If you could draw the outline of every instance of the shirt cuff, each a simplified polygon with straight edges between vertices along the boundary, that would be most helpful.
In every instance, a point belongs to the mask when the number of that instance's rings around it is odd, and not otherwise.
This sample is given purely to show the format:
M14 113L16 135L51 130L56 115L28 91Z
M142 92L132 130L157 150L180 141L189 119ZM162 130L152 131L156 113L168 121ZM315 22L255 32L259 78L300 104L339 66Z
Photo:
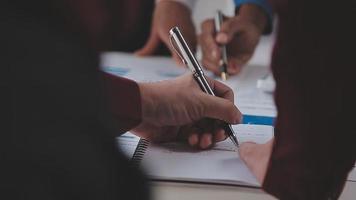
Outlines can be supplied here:
M102 71L104 78L104 88L106 92L110 112L114 119L115 126L121 134L122 133L126 132L137 126L141 122L142 118L141 97L138 85L137 83L131 80L119 77L103 72Z
M253 4L258 6L262 8L267 16L267 25L263 33L264 34L268 34L272 32L273 24L273 11L271 5L266 1L268 0L234 0L235 6L237 10L242 6L240 5L247 4Z

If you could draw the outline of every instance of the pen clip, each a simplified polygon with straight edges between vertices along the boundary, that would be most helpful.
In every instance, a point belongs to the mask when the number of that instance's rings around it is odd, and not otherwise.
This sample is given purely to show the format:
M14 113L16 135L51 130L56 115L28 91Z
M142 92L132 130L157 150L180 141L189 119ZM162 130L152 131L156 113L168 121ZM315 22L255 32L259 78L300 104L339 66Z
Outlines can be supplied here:
M178 55L182 61L183 63L183 64L187 65L187 62L186 61L181 54L181 52L180 52L178 47L177 46L176 44L175 46L175 40L174 42L173 37L170 33L169 38L169 40L171 45L173 49Z

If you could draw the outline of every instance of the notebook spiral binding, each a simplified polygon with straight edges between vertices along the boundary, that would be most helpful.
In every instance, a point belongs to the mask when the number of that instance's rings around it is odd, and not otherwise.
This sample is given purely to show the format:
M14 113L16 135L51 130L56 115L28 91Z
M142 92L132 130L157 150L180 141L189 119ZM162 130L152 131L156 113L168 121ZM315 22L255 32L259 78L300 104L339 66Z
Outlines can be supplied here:
M131 160L131 164L136 167L138 167L140 164L141 160L142 160L147 148L149 144L149 141L145 139L143 139L141 138L132 157Z

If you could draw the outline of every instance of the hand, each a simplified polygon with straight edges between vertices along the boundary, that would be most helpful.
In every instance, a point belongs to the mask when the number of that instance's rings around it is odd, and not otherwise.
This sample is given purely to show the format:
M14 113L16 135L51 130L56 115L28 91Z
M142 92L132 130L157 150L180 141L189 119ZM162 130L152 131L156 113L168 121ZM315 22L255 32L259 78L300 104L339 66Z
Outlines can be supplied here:
M171 52L172 57L178 64L183 65L182 61L171 46L169 39L169 30L175 26L179 27L187 42L192 50L195 50L196 46L196 35L194 26L191 17L190 9L184 5L180 3L172 1L161 1L156 4L155 10L153 15L153 19L151 28L151 32L148 40L144 46L140 49L135 52L136 55L141 56L145 56L155 54L162 42L166 45Z
M152 83L140 83L139 86L141 94L142 110L142 123L132 131L140 136L153 141L168 141L180 139L183 137L193 146L197 146L204 149L209 147L215 142L226 138L225 133L218 123L211 123L211 118L216 119L235 124L240 122L241 118L241 114L233 103L233 93L231 89L220 82L208 78L209 84L217 96L213 96L202 92L192 75L189 74L170 80Z
M227 45L228 61L228 73L232 75L239 73L243 65L245 65L252 56L261 35L267 23L267 18L263 11L258 6L248 4L241 6L240 11L238 16L227 18L222 24L220 33L215 33L214 21L211 19L204 21L202 25L202 32L199 37L199 42L202 49L203 58L202 62L205 68L209 69L217 75L220 75L219 62L221 58L221 53L218 45Z
M242 143L239 148L239 154L241 159L245 162L247 166L252 172L260 183L263 184L271 154L273 146L274 139L271 139L271 140L264 144L259 144L248 142Z

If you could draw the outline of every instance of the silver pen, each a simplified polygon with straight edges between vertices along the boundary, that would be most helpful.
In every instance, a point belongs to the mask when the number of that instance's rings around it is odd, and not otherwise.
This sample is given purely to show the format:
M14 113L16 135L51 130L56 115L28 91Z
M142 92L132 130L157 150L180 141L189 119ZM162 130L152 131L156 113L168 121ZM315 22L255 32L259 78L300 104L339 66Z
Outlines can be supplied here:
M208 82L206 78L205 77L204 72L202 68L192 52L191 51L187 44L178 28L179 27L174 27L169 31L170 37L170 41L173 48L177 53L182 60L185 65L190 69L193 74L194 79L195 79L200 87L204 92L209 94L215 96L215 95ZM237 148L239 146L238 141L232 128L230 124L223 122L223 127L228 136Z
M227 75L228 77L227 70L227 66L228 62L227 55L227 50L225 45L221 45L220 47L221 57L219 64L221 69L221 77L223 81L227 80ZM223 23L223 15L221 11L219 10L218 10L214 18L215 30L216 33L220 32L222 23Z

